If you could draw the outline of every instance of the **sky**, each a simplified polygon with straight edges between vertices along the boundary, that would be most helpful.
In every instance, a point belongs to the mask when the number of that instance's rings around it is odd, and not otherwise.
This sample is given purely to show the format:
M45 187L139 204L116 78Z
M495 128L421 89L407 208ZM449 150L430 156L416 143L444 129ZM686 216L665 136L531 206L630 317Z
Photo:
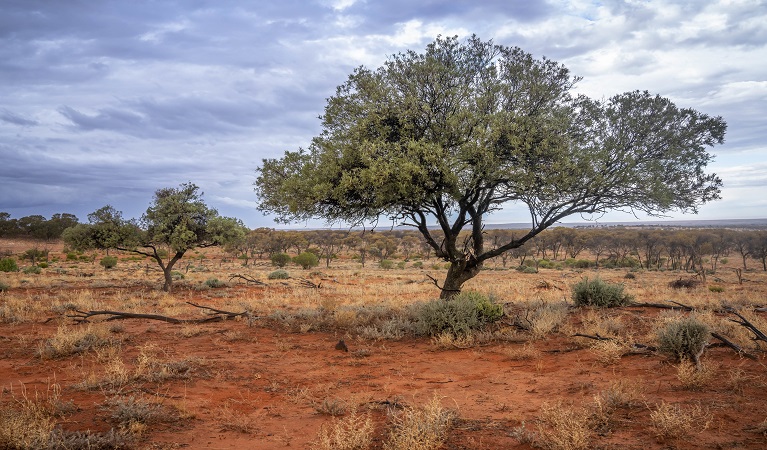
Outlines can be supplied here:
M723 178L722 200L703 205L697 216L672 214L671 219L736 219L767 218L767 1L761 0L449 0L313 0L249 1L207 0L166 1L120 0L1 0L0 5L0 209L15 218L36 214L72 213L85 222L88 214L109 203L128 217L140 217L152 201L155 190L191 181L200 187L207 204L226 216L237 217L250 227L284 227L258 211L253 185L261 161L307 145L318 132L326 100L357 66L380 67L390 55L409 50L421 51L438 36L476 36L558 61L582 78L575 91L601 100L631 90L646 90L713 116L722 116L729 125L725 144L712 149L715 159L708 169ZM512 205L488 218L489 223L527 222L530 218L524 206ZM598 220L628 221L637 219L628 213L611 213ZM322 223L293 224L299 228Z

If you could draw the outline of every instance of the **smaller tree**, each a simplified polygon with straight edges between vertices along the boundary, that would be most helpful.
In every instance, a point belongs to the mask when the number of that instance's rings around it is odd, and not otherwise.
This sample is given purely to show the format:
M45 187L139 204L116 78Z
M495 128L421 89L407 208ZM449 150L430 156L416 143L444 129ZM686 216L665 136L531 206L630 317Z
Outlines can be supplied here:
M210 208L204 203L196 185L192 183L185 183L176 188L164 188L156 191L153 202L139 221L127 221L122 218L122 213L108 205L89 215L90 224L75 227L64 233L65 243L75 249L95 248L106 249L112 248L151 257L160 267L164 276L163 290L168 292L172 290L172 268L190 249L229 244L244 239L247 231L241 221L233 218L221 217L215 209Z
M319 259L317 255L311 252L304 252L293 258L293 263L300 265L303 269L307 269L315 267L319 264Z
M270 258L273 265L280 268L286 266L291 260L291 256L286 253L275 253Z

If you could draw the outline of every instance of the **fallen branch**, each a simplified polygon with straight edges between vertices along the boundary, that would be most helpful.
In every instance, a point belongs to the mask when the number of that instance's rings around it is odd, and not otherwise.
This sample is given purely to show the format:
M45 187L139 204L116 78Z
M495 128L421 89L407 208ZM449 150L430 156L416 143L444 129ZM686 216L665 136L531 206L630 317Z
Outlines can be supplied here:
M308 280L304 279L299 279L299 282L302 287L312 288L317 289L321 288L321 283L316 284Z
M246 317L250 322L255 319L248 311L238 313L221 310L188 302L185 303L195 307L211 311L208 317L197 319L182 319L156 314L131 313L129 312L105 310L94 310L88 311L74 310L74 314L67 314L66 317L72 318L77 323L87 323L91 317L100 316L107 316L106 321L130 319L141 319L156 320L176 324L198 324L212 322L218 322L233 319L237 317Z
M723 345L728 347L732 349L737 353L750 359L756 359L756 357L749 353L744 350L739 346L723 336L715 332L711 332L712 337L721 341Z
M676 310L680 309L686 311L694 311L694 308L680 303L675 301L668 300L667 302L674 304L672 305L661 303L649 303L631 302L626 306L637 307L650 307L655 308Z
M752 323L745 318L732 307L726 307L726 311L736 315L740 320L730 319L729 320L735 323L737 323L745 327L751 331L754 335L753 340L767 342L767 335L766 335Z
M230 274L230 276L229 281L233 281L232 280L237 278L246 281L246 283L252 283L261 286L268 286L268 284L247 276L239 274Z

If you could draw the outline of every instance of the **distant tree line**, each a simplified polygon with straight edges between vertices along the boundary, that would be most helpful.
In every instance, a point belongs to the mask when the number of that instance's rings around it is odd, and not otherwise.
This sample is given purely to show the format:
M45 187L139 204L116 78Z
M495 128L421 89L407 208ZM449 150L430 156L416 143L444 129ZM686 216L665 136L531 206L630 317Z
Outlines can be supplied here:
M6 212L0 212L0 238L28 238L47 241L55 240L60 238L64 230L78 224L78 219L75 215L67 213L61 213L53 214L49 220L41 215L32 215L23 217L16 219Z
M716 271L722 259L737 259L744 269L748 269L749 261L759 261L762 270L767 270L767 230L739 230L720 228L698 228L680 229L619 227L605 228L576 228L556 227L542 232L522 246L497 256L492 262L503 267L513 267L532 263L545 265L553 261L584 267L630 267L659 270ZM249 232L247 238L228 250L247 262L251 259L269 259L276 254L284 253L297 255L307 252L315 253L328 268L334 259L342 256L359 261L363 267L369 260L380 261L398 258L404 260L418 259L427 260L435 256L433 249L416 230L364 231L322 230L299 231L258 228ZM527 231L524 230L493 229L484 231L486 241L491 248L500 247Z

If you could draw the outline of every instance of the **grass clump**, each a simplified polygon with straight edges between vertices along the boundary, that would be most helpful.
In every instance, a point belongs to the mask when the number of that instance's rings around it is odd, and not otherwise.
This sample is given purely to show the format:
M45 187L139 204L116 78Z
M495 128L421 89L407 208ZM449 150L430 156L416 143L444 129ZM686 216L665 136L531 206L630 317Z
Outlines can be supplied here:
M650 416L652 427L657 437L662 441L678 439L686 437L696 431L701 432L708 428L710 421L710 414L699 405L686 408L678 405L662 402L655 410L651 411Z
M710 330L708 325L691 316L671 321L657 331L657 342L659 350L674 357L679 361L686 359L693 361L699 367L699 359L705 348L710 338Z
M592 434L591 425L591 419L588 411L582 408L567 407L560 404L543 404L539 417L537 445L545 449L552 450L586 450L591 448L590 443Z
M60 326L54 336L41 343L38 349L38 354L44 359L49 359L60 358L118 344L110 335L108 328L90 325L86 327L71 328L66 326Z
M414 450L432 450L440 448L444 443L455 416L453 412L442 407L439 397L435 396L430 402L419 408L406 409L400 412L394 417L393 426L383 448L389 450L409 449Z
M355 410L352 410L349 415L343 418L334 420L332 424L328 425L323 425L320 430L319 435L312 448L320 450L361 450L368 449L372 443L373 438L374 426L369 414L363 415L358 414Z
M624 306L632 300L631 296L624 293L624 286L620 284L607 283L599 278L591 280L585 277L582 281L573 286L572 298L577 306L612 307Z
M436 336L446 333L456 336L466 336L488 324L499 320L503 315L503 309L502 305L495 303L493 299L480 293L468 291L458 295L449 301L441 300L418 304L413 307L413 321L416 334L423 335Z
M206 287L213 288L219 288L227 286L227 283L218 279L219 278L208 278L204 283Z

